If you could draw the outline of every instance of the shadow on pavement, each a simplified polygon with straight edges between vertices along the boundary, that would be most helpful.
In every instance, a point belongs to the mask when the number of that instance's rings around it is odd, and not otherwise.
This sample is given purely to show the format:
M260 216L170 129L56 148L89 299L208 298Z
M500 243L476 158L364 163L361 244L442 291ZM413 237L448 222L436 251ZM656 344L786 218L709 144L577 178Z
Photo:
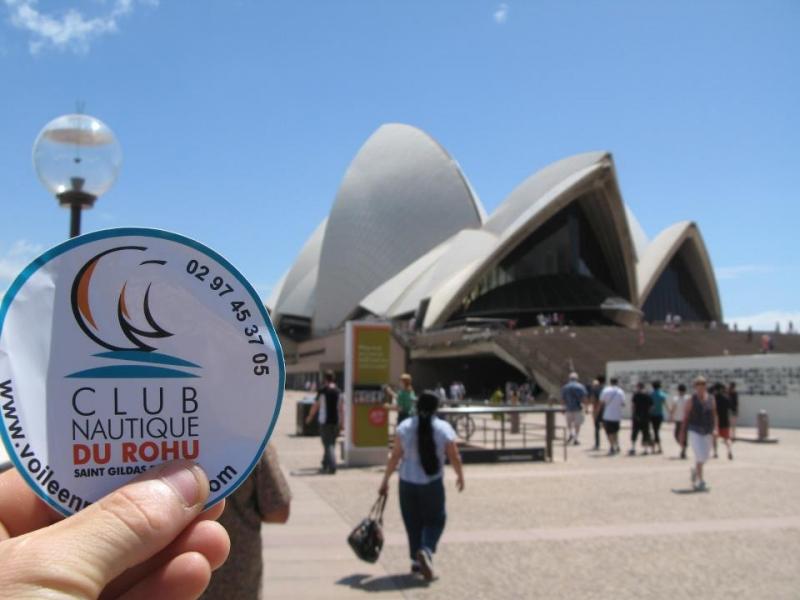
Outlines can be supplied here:
M707 487L699 490L692 488L683 488L677 489L675 488L671 489L672 493L680 495L693 494L700 494L709 492L711 488Z
M301 469L290 470L290 475L294 477L301 477L314 476L327 477L332 474L322 472L319 468L301 468Z
M429 584L419 577L410 573L404 574L389 575L376 577L364 574L354 574L343 578L337 581L337 585L345 585L351 588L371 592L378 592L395 591L416 588L424 588Z

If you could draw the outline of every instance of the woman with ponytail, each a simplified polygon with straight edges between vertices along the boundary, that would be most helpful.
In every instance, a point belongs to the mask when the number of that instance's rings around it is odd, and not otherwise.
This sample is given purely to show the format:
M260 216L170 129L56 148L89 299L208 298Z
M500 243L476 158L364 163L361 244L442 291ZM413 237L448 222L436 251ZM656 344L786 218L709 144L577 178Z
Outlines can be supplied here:
M419 397L416 416L405 420L397 427L394 445L379 492L382 496L388 494L388 482L394 471L398 470L400 482L399 491L401 512L408 537L412 572L420 572L428 582L433 579L433 555L444 528L446 519L443 468L446 455L457 474L457 491L462 491L464 487L462 464L455 440L455 433L450 424L436 416L439 399L436 394L426 391Z

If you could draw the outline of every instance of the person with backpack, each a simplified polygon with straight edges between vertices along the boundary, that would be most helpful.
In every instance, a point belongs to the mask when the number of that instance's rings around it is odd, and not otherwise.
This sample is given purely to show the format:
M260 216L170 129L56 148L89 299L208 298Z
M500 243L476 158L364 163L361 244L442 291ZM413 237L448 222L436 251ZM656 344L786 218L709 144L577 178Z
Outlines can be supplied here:
M713 441L712 434L717 428L717 417L715 397L707 391L706 379L700 376L695 379L695 392L685 407L681 435L681 443L685 445L688 437L688 446L692 448L695 458L695 466L691 470L691 480L695 491L706 491L703 468L710 455Z
M428 582L434 578L433 557L446 523L445 492L443 481L443 469L446 456L456 473L456 485L459 492L464 490L463 468L456 442L456 434L448 422L435 416L439 401L437 394L427 391L420 395L417 406L417 415L405 420L397 427L395 441L379 491L380 496L388 495L390 477L397 469L399 476L399 494L401 512L408 539L412 573L421 573Z

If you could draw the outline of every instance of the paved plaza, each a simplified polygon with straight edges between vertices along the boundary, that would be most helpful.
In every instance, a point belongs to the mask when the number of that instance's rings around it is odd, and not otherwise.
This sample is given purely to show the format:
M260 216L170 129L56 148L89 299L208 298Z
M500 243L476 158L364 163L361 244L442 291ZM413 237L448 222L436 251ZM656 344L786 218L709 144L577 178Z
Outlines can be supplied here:
M348 533L366 514L377 493L383 468L340 469L335 476L316 475L322 453L319 438L295 437L295 401L302 395L289 391L273 439L294 494L289 524L263 526L265 574L264 597L268 599L409 598L614 598L799 598L800 578L800 430L772 430L779 444L734 443L735 460L712 459L707 467L708 494L676 494L673 490L689 490L689 462L677 459L678 450L665 424L664 455L628 457L629 429L621 434L623 455L611 457L590 450L592 430L583 428L580 446L570 447L566 463L559 446L553 462L465 466L466 490L457 494L451 469L447 470L448 522L435 562L438 579L429 585L409 574L406 541L399 511L395 476L385 517L386 545L379 562L372 566L357 559L345 541ZM755 438L754 429L740 429L739 436Z
M368 512L380 482L381 468L342 469L334 476L316 475L322 451L318 438L294 437L295 401L302 395L288 392L274 439L294 493L290 522L282 526L264 526L265 598L616 598L729 598L733 597L798 598L800 574L800 431L773 430L779 444L735 443L733 462L723 458L709 462L707 479L712 491L702 494L677 494L672 491L689 489L689 462L676 459L678 450L665 424L664 455L627 457L629 430L621 432L623 455L611 457L590 450L592 430L583 428L580 446L570 447L566 463L561 452L555 452L555 462L465 466L466 488L463 494L456 493L452 471L447 471L448 523L435 562L438 580L429 585L409 575L406 542L398 505L395 477L385 518L386 546L377 565L358 561L344 540L351 529ZM740 429L739 436L756 437L753 429Z

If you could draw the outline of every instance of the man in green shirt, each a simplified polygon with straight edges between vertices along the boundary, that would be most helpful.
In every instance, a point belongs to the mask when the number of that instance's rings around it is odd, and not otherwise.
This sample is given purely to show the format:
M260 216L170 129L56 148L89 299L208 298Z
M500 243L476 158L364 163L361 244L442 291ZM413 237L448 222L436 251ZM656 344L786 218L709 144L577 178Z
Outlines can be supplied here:
M412 386L412 379L409 374L405 373L400 377L401 385L401 389L397 392L392 392L398 413L397 422L398 425L405 419L411 416L414 411L414 406L417 398Z

